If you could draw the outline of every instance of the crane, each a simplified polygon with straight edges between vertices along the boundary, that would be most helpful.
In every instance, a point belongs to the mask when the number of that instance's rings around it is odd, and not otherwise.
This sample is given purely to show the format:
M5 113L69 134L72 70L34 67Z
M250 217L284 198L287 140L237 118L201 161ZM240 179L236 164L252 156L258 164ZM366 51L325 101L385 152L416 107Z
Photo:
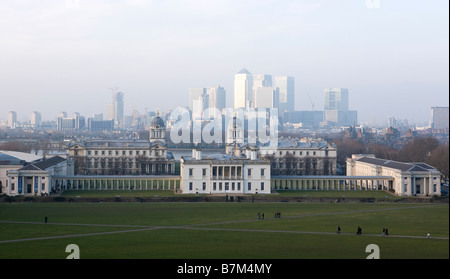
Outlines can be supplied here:
M306 92L307 95L309 99L312 106L312 110L313 112L315 107L314 103L313 103L311 98L308 92Z

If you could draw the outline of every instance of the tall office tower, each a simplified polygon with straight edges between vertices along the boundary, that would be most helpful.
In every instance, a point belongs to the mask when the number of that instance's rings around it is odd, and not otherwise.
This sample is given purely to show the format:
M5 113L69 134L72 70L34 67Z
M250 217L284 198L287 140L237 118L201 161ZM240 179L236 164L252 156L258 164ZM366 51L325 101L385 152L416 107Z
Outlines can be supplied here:
M432 107L431 110L431 121L430 125L432 129L448 129L449 127L449 107Z
M278 108L279 104L279 88L269 87L258 87L257 89L256 87L255 98L255 108Z
M342 88L327 88L324 90L325 96L325 101L324 110L329 110L348 111L349 106L348 89Z
M63 111L61 112L60 113L58 117L67 118L67 113Z
M8 114L8 127L13 128L15 128L15 126L17 122L17 113L14 111L10 111Z
M275 87L279 87L279 108L280 112L284 111L293 112L295 111L295 81L294 77L284 76L279 76L275 77Z
M105 105L105 112L104 119L107 120L114 120L114 108L113 104L110 103Z
M122 127L124 119L124 94L121 92L115 92L113 95L113 106L114 116L115 126L118 127Z
M226 91L223 87L219 86L214 87L206 88L206 93L209 97L209 107L211 108L215 108L222 112L222 110L226 108Z
M33 111L30 116L30 124L34 126L32 127L36 127L40 126L41 120L41 114L39 112Z
M342 88L326 88L324 91L325 98L324 113L324 119L327 125L348 126L355 125L357 121L357 111L349 111L349 96L348 89Z
M189 107L192 112L194 108L194 102L197 101L201 101L202 103L201 102L202 109L206 100L205 99L206 89L204 88L190 88L189 91ZM208 103L209 105L209 100Z
M235 75L234 82L234 109L241 108L251 108L253 105L253 77L251 73L245 69L243 69Z
M263 74L257 74L253 76L253 88L256 89L259 87L272 87L272 77L271 75Z

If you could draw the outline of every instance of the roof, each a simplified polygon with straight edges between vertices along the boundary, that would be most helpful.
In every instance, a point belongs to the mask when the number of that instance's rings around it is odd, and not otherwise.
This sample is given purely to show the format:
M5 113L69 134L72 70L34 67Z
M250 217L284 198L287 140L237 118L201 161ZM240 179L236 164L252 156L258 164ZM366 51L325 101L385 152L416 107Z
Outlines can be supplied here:
M39 170L43 171L66 160L66 159L63 158L58 156L54 156L54 157L48 159L32 164L25 166L19 170L29 170L36 171L34 170L41 171Z
M394 161L370 157L363 157L359 159L357 159L357 161L376 165L396 169L403 171L414 172L421 172L438 171L435 168L425 163L421 162L417 163L415 162L407 163Z
M20 152L14 151L8 151L0 150L0 155L7 155L11 157L13 157L21 161L24 161L28 163L34 162L42 159L43 157L41 156L29 153Z
M237 73L238 74L246 74L251 75L251 73L246 69L244 68Z
M17 158L6 154L0 153L0 165L24 165L25 163L26 162Z
M154 126L165 127L165 124L163 119L157 115L157 116L154 117L151 122L151 126Z

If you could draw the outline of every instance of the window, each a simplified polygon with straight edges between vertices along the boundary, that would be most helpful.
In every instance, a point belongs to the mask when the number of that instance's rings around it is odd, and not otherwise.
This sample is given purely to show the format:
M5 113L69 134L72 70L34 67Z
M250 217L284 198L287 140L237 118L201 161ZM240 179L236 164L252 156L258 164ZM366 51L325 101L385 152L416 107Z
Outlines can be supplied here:
M191 167L189 170L189 176L192 176L193 174L193 170Z
M409 187L407 187L408 185L409 184L404 184L404 192L406 193L407 192L407 188Z
M206 176L206 171L208 170L204 168L203 170L202 168L202 175L205 176Z
M232 182L232 191L235 191L235 184L236 183Z
M143 151L143 155L146 155L146 151Z
M93 152L96 154L94 155L98 155L98 151Z
M222 191L222 182L219 182L219 191Z
M132 151L129 151L129 154L130 156L134 154L133 153Z
M206 191L206 182L203 182L203 189L202 187L203 191Z
M140 151L136 151L136 155L139 155L140 153Z
M293 155L296 155L296 153L297 152L293 151Z
M189 191L192 191L193 187L193 183L191 182L189 182Z
M239 181L237 184L237 190L240 191L241 189L241 184Z
M41 188L42 191L45 191L45 183L42 183Z
M14 191L15 189L15 183L11 183L11 190Z
M251 191L251 182L248 182L248 191Z
M229 182L225 182L225 191L229 191Z
M91 151L88 151L88 155L91 155Z
M306 155L309 156L309 151L308 152L307 150Z
M105 151L102 151L102 155L105 155Z
M248 169L248 176L251 176L251 170L253 169Z
M214 182L213 185L213 191L216 191L217 189L217 185L216 184L218 183Z
M112 151L108 151L108 155L112 155Z
M300 151L300 155L302 155L302 151Z
M115 151L115 155L118 156L119 154L119 152L117 151Z
M126 151L122 151L122 155L126 155Z
M261 176L264 176L264 168L262 168L261 171Z
M315 150L313 153L314 157L316 154Z
M261 182L261 191L265 190L264 189L264 182Z

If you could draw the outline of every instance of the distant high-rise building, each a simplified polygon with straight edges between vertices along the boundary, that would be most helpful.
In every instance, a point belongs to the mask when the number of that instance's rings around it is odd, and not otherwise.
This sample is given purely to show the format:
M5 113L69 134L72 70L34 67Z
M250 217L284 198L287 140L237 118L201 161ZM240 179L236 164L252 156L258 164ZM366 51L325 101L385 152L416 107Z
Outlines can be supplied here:
M189 91L189 107L192 112L194 108L194 102L197 101L201 101L202 107L202 109L204 109L206 103L206 108L209 104L209 101L206 100L206 88L190 88Z
M272 77L271 75L263 74L256 74L254 75L253 76L253 88L256 89L259 87L272 87Z
M431 110L431 121L430 125L432 129L448 129L449 127L449 107L432 107Z
M194 118L199 118L202 116L197 114L200 112L195 112L194 111L194 105L196 101L199 107L198 108L202 112L209 108L216 108L221 113L226 106L226 92L224 88L220 86L215 87L199 88L191 88L189 91L189 104L190 110L194 112L194 113ZM214 117L214 114L211 110L210 117Z
M220 86L218 86L214 87L206 88L206 94L208 95L209 99L209 108L215 108L221 112L222 112L222 110L226 108L226 92L224 88Z
M60 115L57 120L57 130L60 131L67 131L65 132L79 130L85 128L86 124L85 117L80 115L78 112L72 113L72 117L68 118L69 117L61 117L68 114L64 113L60 113Z
M348 89L342 88L326 88L324 92L325 94L325 101L324 110L329 110L348 111L349 107L349 104Z
M122 127L124 119L124 95L122 92L118 92L113 94L113 109L115 125L117 127Z
M279 88L269 87L257 87L255 93L255 98L254 107L257 108L278 108L279 106Z
M282 111L286 111L291 112L295 111L295 81L294 77L284 76L279 76L275 77L275 87L279 87L279 110Z
M10 111L8 114L8 127L13 128L11 129L15 128L15 126L17 122L17 113L14 111Z
M104 120L114 120L114 108L113 104L109 103L105 105L105 111Z
M58 117L67 118L67 113L63 111L61 112L60 113Z
M349 111L349 96L348 89L342 88L326 88L324 91L325 100L324 111L324 116L325 124L328 125L347 126L356 125L357 119L357 111Z
M34 128L35 126L35 128L40 126L41 120L41 113L37 112L38 111L33 111L30 116L30 123Z
M253 105L253 76L247 69L243 69L235 75L234 82L234 109L241 108L251 108Z

